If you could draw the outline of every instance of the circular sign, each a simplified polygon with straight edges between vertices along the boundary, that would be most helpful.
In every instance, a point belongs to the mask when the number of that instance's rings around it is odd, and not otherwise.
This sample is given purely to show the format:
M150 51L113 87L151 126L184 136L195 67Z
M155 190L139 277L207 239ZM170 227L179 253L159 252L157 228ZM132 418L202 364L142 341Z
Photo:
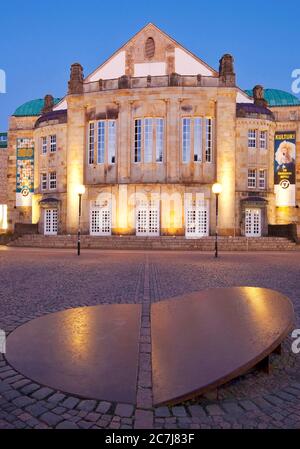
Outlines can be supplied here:
M21 192L22 196L24 197L28 197L30 193L29 189L28 187L24 187Z
M286 189L288 189L290 187L290 183L289 180L285 179L281 181L280 184L281 188Z

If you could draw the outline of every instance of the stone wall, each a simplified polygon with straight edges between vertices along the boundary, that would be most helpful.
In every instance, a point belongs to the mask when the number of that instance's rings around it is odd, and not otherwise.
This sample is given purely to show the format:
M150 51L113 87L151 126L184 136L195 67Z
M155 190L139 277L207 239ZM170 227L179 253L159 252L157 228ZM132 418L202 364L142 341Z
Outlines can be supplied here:
M7 188L7 167L8 157L7 150L4 148L0 148L0 205L7 204L7 193L8 195Z

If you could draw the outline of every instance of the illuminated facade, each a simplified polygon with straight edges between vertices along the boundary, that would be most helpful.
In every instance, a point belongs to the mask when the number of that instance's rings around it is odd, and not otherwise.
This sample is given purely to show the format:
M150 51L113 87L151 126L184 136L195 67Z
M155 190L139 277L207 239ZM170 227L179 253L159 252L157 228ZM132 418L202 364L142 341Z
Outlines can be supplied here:
M204 237L215 233L215 198L211 186L217 181L222 184L223 190L219 200L219 234L228 236L245 235L250 237L268 235L268 224L300 223L299 205L300 199L299 173L300 161L299 141L295 147L300 131L300 103L294 96L285 93L277 100L280 91L265 91L259 86L246 93L237 87L233 58L227 54L222 57L217 71L212 68L150 23L95 71L84 79L81 64L72 64L67 96L60 100L47 95L44 100L35 100L20 107L10 119L8 183L8 225L12 231L16 223L38 223L40 232L48 235L77 233L78 227L78 185L86 186L82 201L81 232L95 236L116 235L158 236L163 235L184 235L188 238ZM277 168L282 171L278 185L289 193L289 201L285 204L284 194L280 202L274 187L274 147L283 132L281 151L286 144L290 156L284 155Z
M0 133L0 233L5 233L7 229L7 133L2 132L4 133Z

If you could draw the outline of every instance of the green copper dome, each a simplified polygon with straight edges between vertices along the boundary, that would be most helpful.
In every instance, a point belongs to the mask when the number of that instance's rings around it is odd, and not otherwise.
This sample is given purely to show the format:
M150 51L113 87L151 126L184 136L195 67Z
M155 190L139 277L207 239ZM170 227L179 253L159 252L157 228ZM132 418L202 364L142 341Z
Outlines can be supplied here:
M37 116L41 115L41 112L44 106L44 99L37 99L25 103L17 108L13 115L14 116L20 117L33 116ZM55 98L54 100L54 104L56 104L62 99L58 98Z
M270 107L281 106L295 106L300 105L300 100L295 96L294 95L284 91L276 89L264 89L264 97ZM246 90L245 92L250 96L252 97L253 95L253 90Z

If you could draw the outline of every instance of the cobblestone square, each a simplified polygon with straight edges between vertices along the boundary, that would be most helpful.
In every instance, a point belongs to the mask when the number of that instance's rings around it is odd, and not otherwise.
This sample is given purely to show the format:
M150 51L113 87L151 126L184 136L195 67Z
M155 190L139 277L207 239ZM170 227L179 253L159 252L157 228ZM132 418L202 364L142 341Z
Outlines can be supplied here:
M231 382L214 393L174 407L152 408L150 303L213 287L252 286L270 288L278 291L289 297L294 304L296 316L295 328L300 328L300 252L238 253L222 253L219 260L214 259L213 254L198 252L176 252L108 251L84 250L80 259L73 250L14 248L0 247L0 328L8 334L19 326L35 318L70 308L103 304L121 304L142 303L142 320L140 338L139 370L136 408L128 404L113 403L72 396L26 378L7 363L4 356L0 356L0 428L95 428L128 429L132 428L183 429L226 428L300 428L300 356L291 352L291 338L285 342L282 355L273 355L271 359L271 375L255 370Z

